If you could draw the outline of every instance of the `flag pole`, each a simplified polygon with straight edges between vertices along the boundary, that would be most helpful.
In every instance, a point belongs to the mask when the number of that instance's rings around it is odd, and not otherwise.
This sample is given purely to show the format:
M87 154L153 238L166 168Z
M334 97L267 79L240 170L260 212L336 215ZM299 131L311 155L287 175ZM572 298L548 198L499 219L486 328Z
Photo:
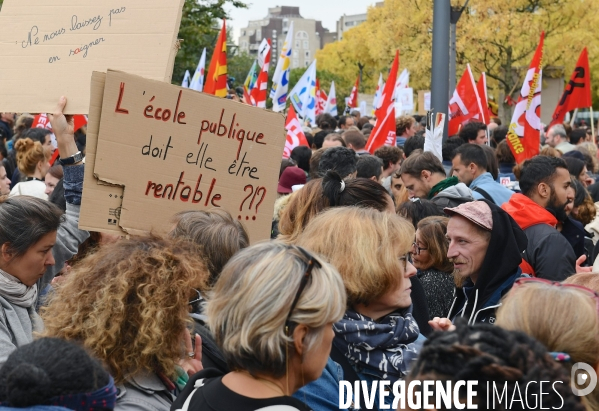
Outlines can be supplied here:
M594 107L590 106L590 116L591 128L593 139L593 141L595 145L597 144L597 140L595 134L594 125L594 121L593 108Z

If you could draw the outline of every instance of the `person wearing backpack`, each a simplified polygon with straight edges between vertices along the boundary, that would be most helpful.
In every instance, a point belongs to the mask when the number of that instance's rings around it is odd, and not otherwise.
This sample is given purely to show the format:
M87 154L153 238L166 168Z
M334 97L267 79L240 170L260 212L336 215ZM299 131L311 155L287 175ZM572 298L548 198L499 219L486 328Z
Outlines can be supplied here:
M514 193L513 191L498 183L487 169L487 157L484 150L481 146L474 144L464 144L457 149L452 160L453 170L453 175L457 177L459 181L468 186L472 191L474 198L478 200L485 199L490 201L499 206L509 201Z

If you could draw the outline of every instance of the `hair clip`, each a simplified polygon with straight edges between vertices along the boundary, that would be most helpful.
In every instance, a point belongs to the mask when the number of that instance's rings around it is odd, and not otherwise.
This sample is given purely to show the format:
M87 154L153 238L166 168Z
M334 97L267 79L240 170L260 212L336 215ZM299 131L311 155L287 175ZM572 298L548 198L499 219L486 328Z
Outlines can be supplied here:
M555 361L560 362L570 362L571 358L569 354L561 352L551 352L549 353Z
M340 193L344 191L345 187L345 181L341 180L341 186Z

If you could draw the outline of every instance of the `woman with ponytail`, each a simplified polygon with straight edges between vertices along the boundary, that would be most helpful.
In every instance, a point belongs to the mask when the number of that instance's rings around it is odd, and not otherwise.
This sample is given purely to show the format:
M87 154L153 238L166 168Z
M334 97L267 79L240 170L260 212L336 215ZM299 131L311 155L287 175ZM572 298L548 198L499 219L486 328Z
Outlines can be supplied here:
M43 180L50 167L48 153L43 147L40 142L28 138L24 138L17 141L14 146L16 152L18 168L22 177L22 181L16 184L10 192L10 196L27 195L47 200L48 196L45 192L46 186Z

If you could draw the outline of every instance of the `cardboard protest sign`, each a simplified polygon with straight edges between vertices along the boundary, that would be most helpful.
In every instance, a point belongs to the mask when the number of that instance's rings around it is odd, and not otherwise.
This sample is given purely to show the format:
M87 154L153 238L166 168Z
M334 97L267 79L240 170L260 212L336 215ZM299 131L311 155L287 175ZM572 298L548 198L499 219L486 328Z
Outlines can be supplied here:
M141 75L147 78L170 82L174 60L177 50L177 37L184 0L118 0L110 3L91 0L5 0L0 15L0 56L4 63L0 67L0 87L4 98L0 99L0 112L23 112L44 113L53 110L57 100L62 94L68 97L67 114L87 114L89 101L89 82L93 71L106 71L109 67Z
M118 225L124 191L122 186L109 185L98 180L93 173L95 162L103 99L106 73L94 72L91 81L89 111L89 121L87 126L86 145L85 170L79 226L82 229L120 235L127 235Z
M245 225L252 242L269 238L281 159L285 142L284 117L280 114L161 82L142 78L131 74L109 70L106 79L94 169L94 173L100 181L125 187L118 225L127 233L134 234L151 231L160 232L170 230L172 217L179 211L223 208Z

